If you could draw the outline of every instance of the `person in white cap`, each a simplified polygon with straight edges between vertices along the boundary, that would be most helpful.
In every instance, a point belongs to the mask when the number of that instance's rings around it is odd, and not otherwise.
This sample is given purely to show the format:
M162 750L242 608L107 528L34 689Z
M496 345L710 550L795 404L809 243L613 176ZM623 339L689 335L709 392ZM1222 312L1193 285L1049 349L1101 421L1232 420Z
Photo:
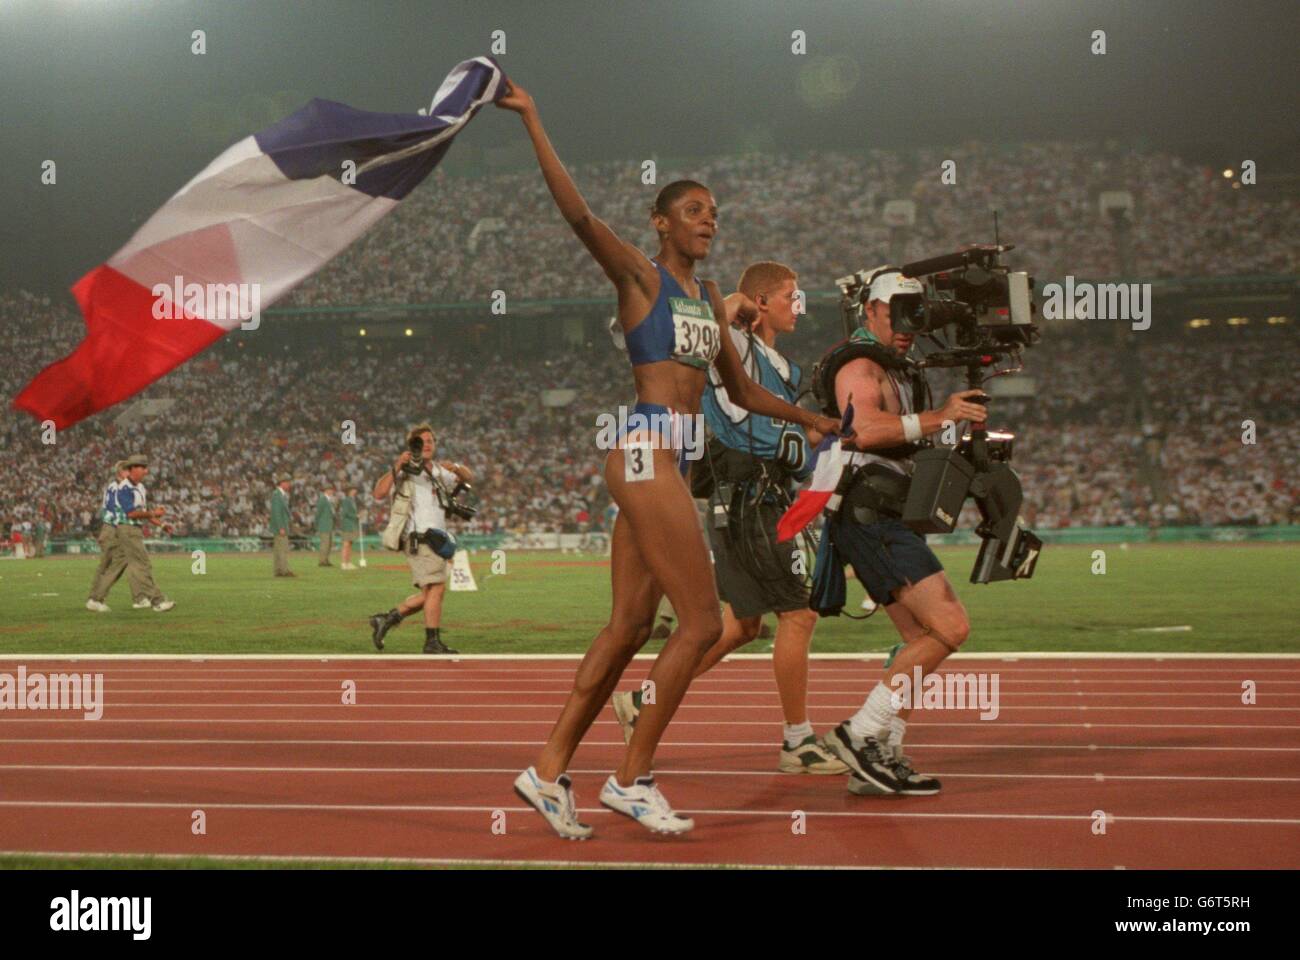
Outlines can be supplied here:
M986 410L977 400L982 391L966 390L951 394L941 408L923 409L929 395L922 374L905 358L913 343L913 334L894 331L889 302L899 294L922 294L921 284L892 267L881 267L869 275L860 301L859 324L846 342L832 349L819 367L828 416L836 416L852 405L854 437L842 442L846 465L856 468L851 486L842 491L842 505L829 517L823 531L824 547L851 566L873 601L883 606L901 637L902 647L888 660L883 678L871 691L862 708L826 736L823 742L850 768L849 791L856 794L935 794L941 789L938 779L916 773L901 750L910 705L895 695L894 677L913 678L915 668L928 675L966 640L970 628L966 612L926 540L900 521L914 455L922 439L941 430L946 422L983 422ZM814 606L830 605L814 596Z

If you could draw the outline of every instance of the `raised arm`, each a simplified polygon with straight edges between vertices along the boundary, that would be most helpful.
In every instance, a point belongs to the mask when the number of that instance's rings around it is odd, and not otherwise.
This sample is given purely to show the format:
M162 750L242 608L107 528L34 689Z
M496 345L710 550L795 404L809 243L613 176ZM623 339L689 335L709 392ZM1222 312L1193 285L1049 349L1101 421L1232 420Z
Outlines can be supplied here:
M520 114L534 147L544 179L562 215L612 282L619 286L635 282L644 287L654 272L645 256L633 246L620 239L609 226L593 214L558 156L545 131L535 104L530 95L519 84L511 83L507 94L496 102L497 106Z
M746 372L730 336L724 332L720 338L721 348L715 364L729 399L746 410L798 424L821 434L838 433L840 427L837 422L782 400L752 380ZM742 294L734 294L723 301L714 281L704 281L716 317L722 317L725 324L729 325L737 320L744 322L750 321L757 308Z
M376 502L385 502L397 477L399 470L412 458L409 450L403 452L395 461L392 469L378 478L372 491L372 496Z

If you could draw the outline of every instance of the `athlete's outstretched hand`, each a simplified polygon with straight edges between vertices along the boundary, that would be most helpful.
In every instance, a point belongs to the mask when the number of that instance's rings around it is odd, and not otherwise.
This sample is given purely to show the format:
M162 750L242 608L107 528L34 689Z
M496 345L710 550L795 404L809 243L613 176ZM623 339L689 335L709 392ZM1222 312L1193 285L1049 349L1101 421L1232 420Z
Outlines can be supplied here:
M523 88L513 81L508 81L508 88L506 94L495 103L498 107L525 115L535 110L535 104L532 97Z
M818 415L811 429L821 435L835 435L847 440L852 440L855 436L855 432L851 427L846 431L841 430L840 421L827 417Z

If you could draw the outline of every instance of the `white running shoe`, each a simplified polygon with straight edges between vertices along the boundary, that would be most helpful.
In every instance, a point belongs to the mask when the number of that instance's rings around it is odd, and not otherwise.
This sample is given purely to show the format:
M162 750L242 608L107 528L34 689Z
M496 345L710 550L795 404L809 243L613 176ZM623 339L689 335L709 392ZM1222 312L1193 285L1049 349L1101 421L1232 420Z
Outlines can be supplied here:
M110 612L110 608L103 602L92 599L87 599L85 606L87 610L100 613L105 613Z
M147 609L152 607L152 601L146 598L142 598L132 604L133 609Z
M803 773L821 775L840 775L850 773L849 767L841 760L814 735L810 735L797 744L793 745L783 742L779 760L779 770L784 773Z
M611 704L616 718L622 729L625 743L630 743L639 713L634 700L633 692L617 691L611 696Z
M165 612L174 608L176 602L165 599L152 605L152 609L156 612Z
M593 832L592 827L577 820L576 805L570 779L567 774L563 774L553 783L549 783L538 777L534 767L531 766L516 778L514 785L515 792L538 811L552 827L561 838L583 840L591 836Z
M630 817L653 832L667 834L684 834L694 827L694 820L676 814L655 784L653 776L638 777L630 787L622 787L617 782L615 776L611 775L606 782L600 795L600 802L611 809Z

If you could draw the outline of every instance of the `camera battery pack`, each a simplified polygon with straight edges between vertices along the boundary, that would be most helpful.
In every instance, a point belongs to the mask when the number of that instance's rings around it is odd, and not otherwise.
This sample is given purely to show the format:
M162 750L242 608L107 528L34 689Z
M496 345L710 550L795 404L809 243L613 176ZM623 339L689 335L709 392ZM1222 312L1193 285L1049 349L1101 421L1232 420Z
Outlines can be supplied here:
M956 524L975 472L973 465L952 448L936 448L917 452L913 458L914 468L902 519L909 528L920 534L952 532Z

